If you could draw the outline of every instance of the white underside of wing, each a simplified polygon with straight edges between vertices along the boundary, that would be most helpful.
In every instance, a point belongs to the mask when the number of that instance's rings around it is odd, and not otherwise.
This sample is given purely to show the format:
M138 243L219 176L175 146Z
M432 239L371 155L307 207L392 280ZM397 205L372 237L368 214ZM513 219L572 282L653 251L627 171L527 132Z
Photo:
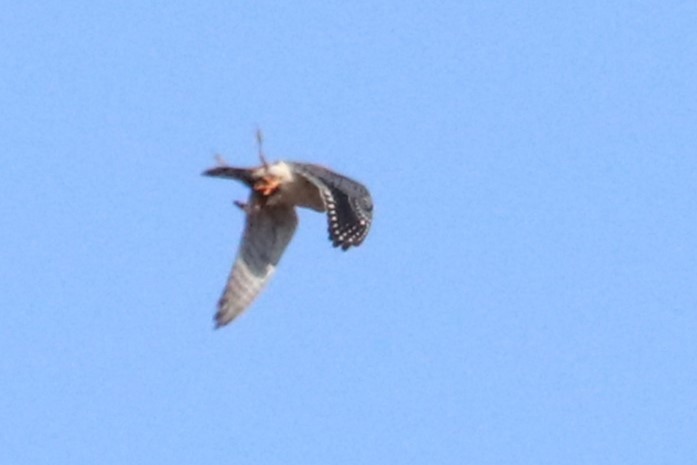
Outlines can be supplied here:
M246 309L260 293L274 272L286 247L292 238L298 222L296 212L292 206L267 206L252 211L247 214L245 229L237 257L222 296L219 302L218 311L215 318L217 327L227 324Z

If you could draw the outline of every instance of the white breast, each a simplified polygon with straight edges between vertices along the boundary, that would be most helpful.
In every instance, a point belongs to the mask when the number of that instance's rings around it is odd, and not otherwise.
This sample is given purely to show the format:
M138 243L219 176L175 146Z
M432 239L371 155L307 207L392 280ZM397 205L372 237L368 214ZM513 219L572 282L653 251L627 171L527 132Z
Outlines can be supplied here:
M312 209L320 212L325 211L324 203L316 186L303 177L294 174L289 165L283 162L279 162L269 166L267 173L273 176L278 177L281 182L281 186L278 192L273 195L272 203L293 205Z

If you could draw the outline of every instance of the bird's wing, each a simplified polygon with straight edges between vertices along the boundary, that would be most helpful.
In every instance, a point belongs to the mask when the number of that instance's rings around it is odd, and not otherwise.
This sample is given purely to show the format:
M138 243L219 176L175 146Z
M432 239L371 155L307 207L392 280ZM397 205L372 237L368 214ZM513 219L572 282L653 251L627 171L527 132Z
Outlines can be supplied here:
M227 283L218 305L218 310L215 316L216 328L228 323L248 307L259 294L272 275L286 247L294 234L298 221L295 209L291 206L252 206L247 208L246 224L238 254Z
M221 165L207 170L202 173L205 176L226 178L239 180L249 186L251 186L254 181L251 169L243 168L238 168L225 165Z
M368 233L372 221L373 203L369 192L365 186L353 180L318 165L299 163L290 163L294 173L303 177L312 183L319 191L326 208L328 223L329 237L335 247L340 247L345 250L352 246L360 245Z

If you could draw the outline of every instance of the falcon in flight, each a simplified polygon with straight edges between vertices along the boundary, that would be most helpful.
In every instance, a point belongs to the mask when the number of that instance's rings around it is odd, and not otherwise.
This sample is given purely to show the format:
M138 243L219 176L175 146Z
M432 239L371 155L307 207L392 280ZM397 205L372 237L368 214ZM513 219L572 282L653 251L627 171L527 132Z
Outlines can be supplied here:
M327 214L329 237L334 246L346 250L363 242L371 225L373 205L369 191L361 184L321 166L313 164L280 161L272 164L267 162L261 149L261 133L257 132L261 166L254 168L240 168L228 166L219 158L219 166L204 171L203 175L238 180L252 189L247 203L236 201L235 203L246 215L246 223L238 253L228 280L218 304L215 322L217 328L229 323L249 306L262 290L275 270L284 251L291 239L298 223L295 207L303 207Z

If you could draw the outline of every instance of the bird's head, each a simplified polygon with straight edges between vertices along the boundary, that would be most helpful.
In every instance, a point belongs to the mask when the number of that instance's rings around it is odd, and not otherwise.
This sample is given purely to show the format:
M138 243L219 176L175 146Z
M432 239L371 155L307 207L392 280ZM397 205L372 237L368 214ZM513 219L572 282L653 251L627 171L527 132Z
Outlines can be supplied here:
M268 197L277 192L284 184L292 181L292 172L289 166L283 162L278 162L271 164L265 164L255 170L254 175L255 181L252 188L264 197Z

